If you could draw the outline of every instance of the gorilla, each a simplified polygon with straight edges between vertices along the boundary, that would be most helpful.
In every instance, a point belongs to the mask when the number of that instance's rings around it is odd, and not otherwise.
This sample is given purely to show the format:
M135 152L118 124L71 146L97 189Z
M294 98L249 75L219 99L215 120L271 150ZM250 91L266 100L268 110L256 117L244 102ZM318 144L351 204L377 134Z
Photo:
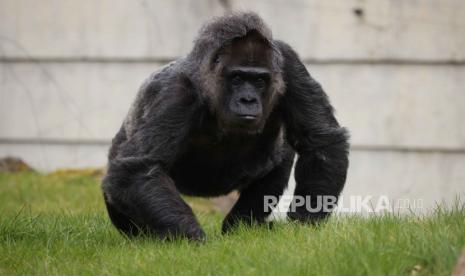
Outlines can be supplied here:
M196 241L205 239L205 234L188 204L182 199L181 194L210 197L224 195L235 190L239 192L239 199L223 221L222 232L227 233L240 223L249 224L264 224L271 211L264 208L265 196L280 197L287 186L296 152L298 156L295 168L295 195L309 198L311 206L316 206L317 196L339 196L345 182L348 165L348 135L346 129L340 127L333 114L333 109L322 87L310 75L294 50L284 42L273 39L269 29L257 14L245 11L216 18L204 25L195 41L192 51L188 55L173 62L151 75L141 87L131 108L119 131L112 141L107 169L102 185L105 203L112 223L125 235L134 236L143 233L163 239L181 237ZM296 208L286 216L292 220L314 223L329 216L331 210L310 211L307 207L297 203Z

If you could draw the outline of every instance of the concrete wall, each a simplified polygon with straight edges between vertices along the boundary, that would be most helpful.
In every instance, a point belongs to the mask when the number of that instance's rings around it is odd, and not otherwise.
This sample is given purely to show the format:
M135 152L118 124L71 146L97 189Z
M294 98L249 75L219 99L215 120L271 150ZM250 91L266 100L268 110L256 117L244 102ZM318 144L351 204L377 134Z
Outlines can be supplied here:
M401 0L364 1L360 0L260 0L140 1L102 0L64 1L2 0L0 4L0 155L18 155L37 168L47 171L62 167L103 166L109 141L118 128L140 84L150 73L170 60L187 53L202 22L225 11L243 9L257 11L272 27L275 37L287 41L298 51L310 71L323 85L337 110L337 118L351 130L353 147L346 194L388 195L392 198L424 199L425 206L431 206L435 200L445 199L449 201L465 187L465 2L460 0L429 1Z

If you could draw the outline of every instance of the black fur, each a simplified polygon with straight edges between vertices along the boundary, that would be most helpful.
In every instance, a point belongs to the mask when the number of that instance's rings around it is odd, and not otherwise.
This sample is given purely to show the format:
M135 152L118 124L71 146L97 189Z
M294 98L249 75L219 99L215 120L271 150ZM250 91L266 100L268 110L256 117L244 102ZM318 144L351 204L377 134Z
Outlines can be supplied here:
M199 196L214 196L223 195L235 190L240 191L240 198L223 222L223 232L227 232L240 222L251 223L263 223L268 214L263 209L264 195L280 196L287 185L295 153L299 155L295 172L297 195L339 195L344 185L348 163L348 140L346 130L340 127L333 115L333 110L326 95L319 84L310 76L295 52L287 44L272 39L270 31L255 13L240 13L215 19L202 29L192 51L187 57L176 61L150 77L142 87L123 125L113 141L109 156L108 170L102 184L106 206L111 220L118 229L129 235L138 235L141 231L162 238L180 236L195 240L202 240L205 236L191 209L181 198L180 193ZM259 50L260 57L255 62L253 56L242 63L262 65L270 70L269 93L257 99L264 109L256 109L262 114L254 126L246 130L232 126L231 116L226 111L225 98L227 81L217 73L239 58L225 59L234 55L228 50L242 45L269 50ZM327 216L327 212L309 213L303 207L287 216L300 221L316 221ZM245 43L239 40L247 36Z

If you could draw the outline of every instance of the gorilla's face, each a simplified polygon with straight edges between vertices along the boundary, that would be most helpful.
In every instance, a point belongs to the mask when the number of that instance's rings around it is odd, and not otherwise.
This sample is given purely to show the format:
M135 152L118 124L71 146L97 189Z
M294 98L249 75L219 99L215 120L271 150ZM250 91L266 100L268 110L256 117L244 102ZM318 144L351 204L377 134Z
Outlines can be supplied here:
M219 79L222 84L219 92L216 112L219 120L220 127L227 132L253 134L261 131L273 106L272 102L274 90L272 86L272 57L273 51L266 41L257 33L252 32L244 36L233 40L230 45L227 45L220 50L215 58L216 66L221 68L217 70Z
M240 124L246 127L251 127L257 125L261 120L263 116L263 99L268 91L270 79L270 73L266 68L246 66L235 66L227 69L225 78L226 86L225 109L228 113L229 119L234 123Z

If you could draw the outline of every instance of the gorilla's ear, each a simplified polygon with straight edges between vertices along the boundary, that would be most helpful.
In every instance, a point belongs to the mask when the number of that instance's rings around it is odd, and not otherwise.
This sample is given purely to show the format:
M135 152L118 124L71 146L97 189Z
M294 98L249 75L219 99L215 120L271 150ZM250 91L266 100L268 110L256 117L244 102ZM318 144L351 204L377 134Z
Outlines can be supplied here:
M282 69L282 73L285 86L285 90L282 105L284 118L286 125L288 138L293 146L296 150L302 150L326 145L339 142L347 139L346 129L340 127L333 114L333 109L326 94L319 83L311 77L306 68L294 50L284 42L276 41L283 58Z

